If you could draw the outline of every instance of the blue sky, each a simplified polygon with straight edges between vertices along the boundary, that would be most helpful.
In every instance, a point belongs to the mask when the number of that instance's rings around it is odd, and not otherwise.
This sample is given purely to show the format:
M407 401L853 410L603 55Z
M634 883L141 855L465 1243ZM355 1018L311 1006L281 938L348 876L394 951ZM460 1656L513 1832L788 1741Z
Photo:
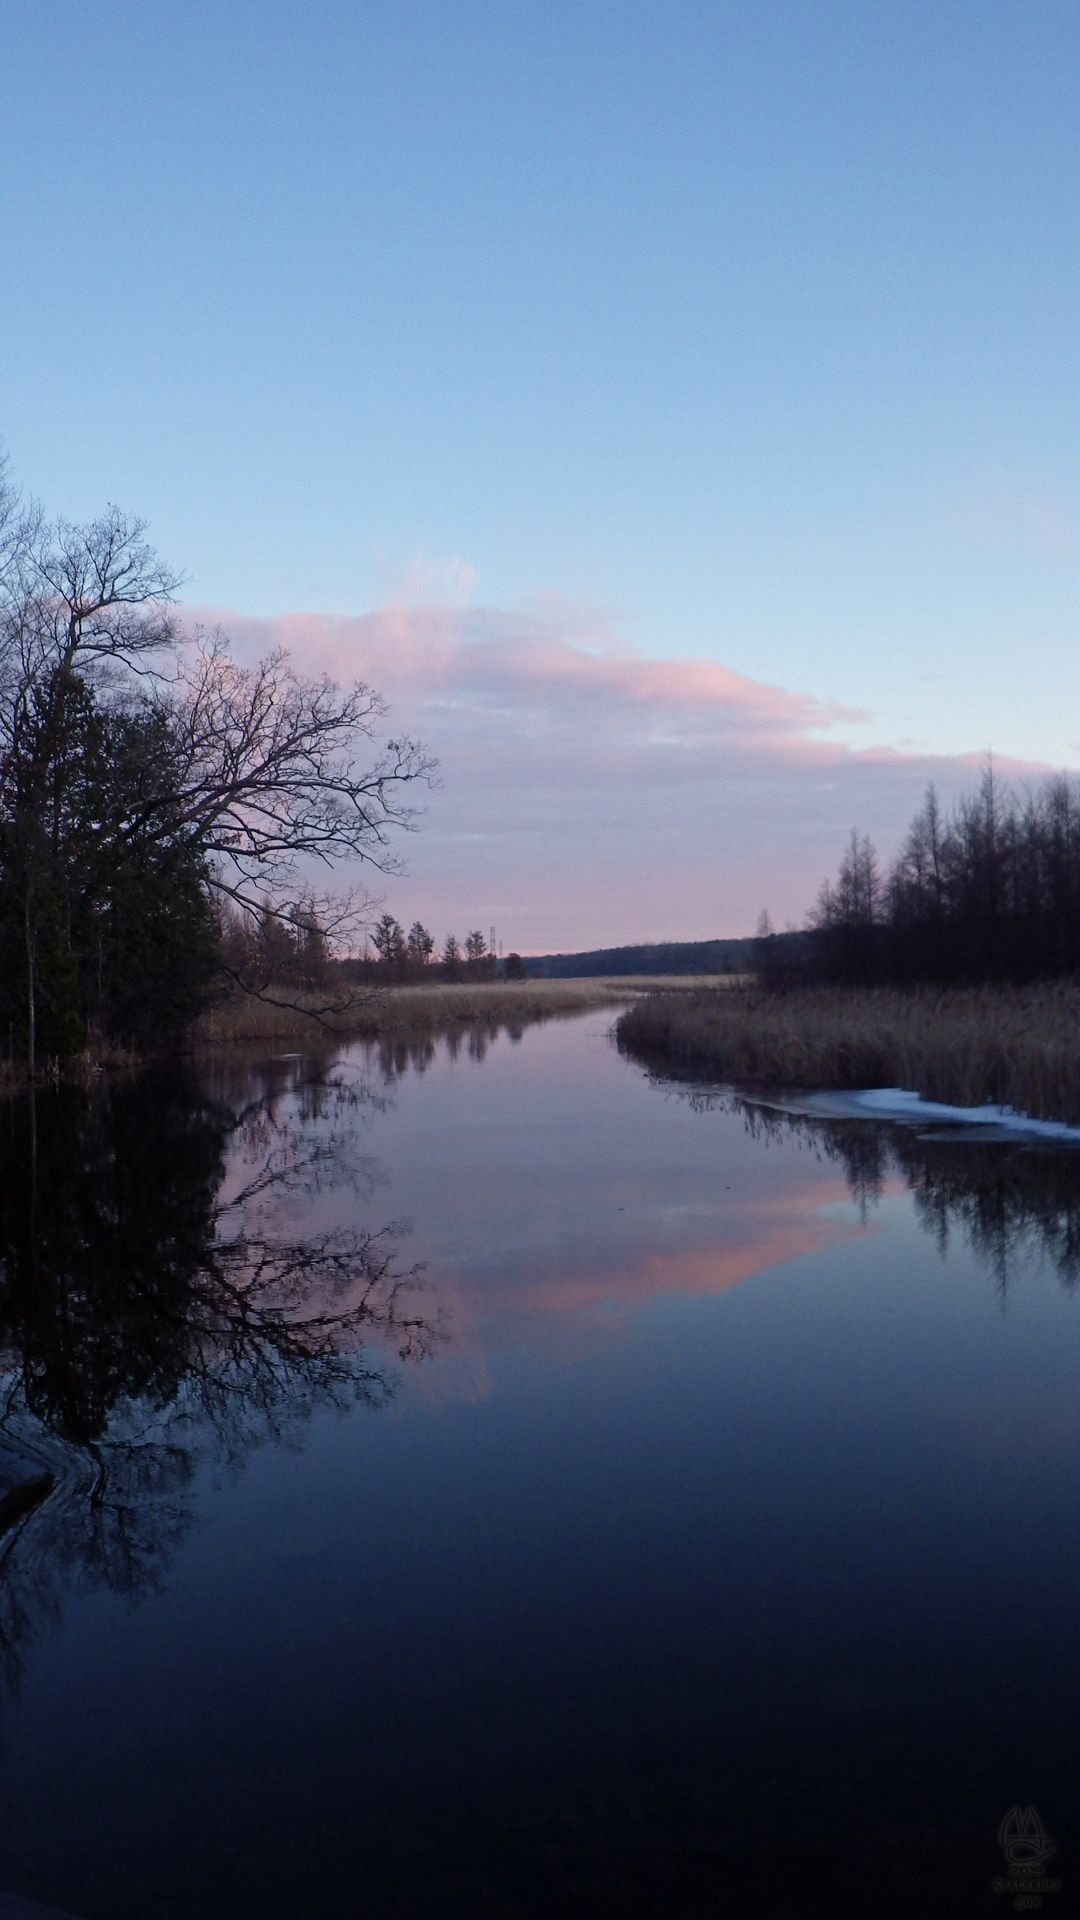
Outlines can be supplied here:
M353 617L396 601L506 611L556 603L595 610L605 639L655 661L703 655L744 677L864 713L834 722L829 737L852 748L1080 765L1075 659L1080 596L1080 14L1064 4L634 4L175 5L13 5L6 11L0 151L6 296L0 316L0 425L17 477L51 506L82 517L110 498L146 514L160 548L189 574L189 601L263 619L307 609Z

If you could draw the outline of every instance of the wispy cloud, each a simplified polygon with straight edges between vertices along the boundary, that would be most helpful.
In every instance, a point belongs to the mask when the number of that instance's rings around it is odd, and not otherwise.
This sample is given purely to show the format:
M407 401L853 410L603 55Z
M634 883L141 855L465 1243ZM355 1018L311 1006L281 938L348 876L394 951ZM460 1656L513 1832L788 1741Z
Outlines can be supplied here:
M763 905L779 923L800 920L855 822L891 851L931 778L947 796L973 780L979 755L938 758L884 746L854 750L837 730L870 716L814 696L754 681L708 658L654 659L625 646L603 613L548 596L513 610L399 602L353 618L299 612L261 621L222 612L200 613L202 620L222 623L243 656L284 645L306 670L372 683L391 701L391 731L419 736L441 761L442 783L409 850L409 877L388 883L387 904L402 917L418 914L438 933L494 924L506 945L533 952L659 938L698 938L751 931Z
M448 604L453 607L466 606L472 601L477 582L476 571L470 563L455 555L448 560L435 561L421 553L415 553L405 566L389 571L386 589L381 598L390 606L424 606Z

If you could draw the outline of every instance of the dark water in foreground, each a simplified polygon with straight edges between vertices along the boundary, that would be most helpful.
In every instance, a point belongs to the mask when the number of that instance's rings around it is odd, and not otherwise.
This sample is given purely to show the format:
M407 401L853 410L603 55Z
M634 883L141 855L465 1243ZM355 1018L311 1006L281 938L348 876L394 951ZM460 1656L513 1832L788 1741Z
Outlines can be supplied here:
M364 1054L207 1067L197 1088L165 1074L110 1090L90 1104L68 1091L0 1119L3 1380L0 1395L0 1886L98 1920L474 1914L987 1914L1014 1910L997 1829L1011 1807L1034 1807L1053 1841L1044 1911L1076 1913L1080 1886L1080 1157L853 1124L787 1123L652 1084L607 1043L605 1017L502 1036L484 1057L440 1046L412 1061Z

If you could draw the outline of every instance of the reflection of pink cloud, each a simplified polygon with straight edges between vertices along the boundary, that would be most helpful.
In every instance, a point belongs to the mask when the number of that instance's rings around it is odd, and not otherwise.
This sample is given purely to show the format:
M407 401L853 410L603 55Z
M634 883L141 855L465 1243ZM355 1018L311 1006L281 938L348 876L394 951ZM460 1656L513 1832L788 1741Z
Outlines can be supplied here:
M540 1347L568 1361L622 1336L628 1315L658 1297L679 1293L694 1297L721 1294L771 1268L877 1230L875 1224L851 1219L847 1186L839 1175L816 1166L778 1192L771 1189L754 1201L713 1218L708 1238L680 1245L609 1248L601 1261L563 1245L548 1259L537 1248L510 1272L477 1277L436 1260L428 1271L436 1296L446 1305L459 1365L438 1390L454 1396L482 1397L490 1386L485 1355L516 1346ZM648 1223L639 1216L635 1222L636 1235L649 1234ZM842 1217L832 1210L843 1204Z
M770 1203L765 1216L749 1239L660 1250L643 1250L618 1265L588 1266L576 1271L541 1272L497 1290L486 1284L480 1300L459 1286L458 1297L468 1299L474 1311L543 1319L578 1314L602 1306L634 1307L657 1295L678 1292L694 1295L724 1293L750 1276L866 1229L850 1225L842 1226L808 1209L802 1194ZM820 1206L824 1198L844 1202L850 1197L842 1180L836 1179L833 1192L814 1196Z
M602 617L549 596L516 611L401 605L352 618L297 613L259 621L221 613L200 616L227 628L243 657L283 645L306 670L375 684L390 700L389 731L417 734L440 759L443 783L409 852L410 878L389 883L386 903L402 918L422 917L438 933L494 924L507 945L530 951L749 932L766 904L777 922L801 918L854 823L871 832L885 852L891 851L931 777L947 797L972 781L978 757L940 759L881 748L856 751L834 735L837 726L866 716L747 678L710 659L646 659L619 642Z

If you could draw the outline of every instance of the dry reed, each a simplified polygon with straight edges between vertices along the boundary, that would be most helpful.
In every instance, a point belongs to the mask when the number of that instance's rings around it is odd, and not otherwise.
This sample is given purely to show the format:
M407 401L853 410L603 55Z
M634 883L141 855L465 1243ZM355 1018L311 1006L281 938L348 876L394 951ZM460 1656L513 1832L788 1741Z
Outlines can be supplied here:
M616 1025L620 1048L661 1074L755 1088L848 1089L899 1085L931 1099L969 1107L993 1101L1040 1118L1080 1122L1080 984L1063 982L1034 987L934 990L811 988L776 994L745 986L734 992L654 993L623 1014Z
M622 1006L656 985L655 977L542 979L521 982L443 983L383 988L355 988L343 993L324 992L272 993L260 999L238 993L213 1007L197 1021L193 1034L195 1045L332 1036L366 1038L415 1029L442 1030L461 1024L522 1025L554 1017ZM690 979L685 987L693 991L701 982Z

